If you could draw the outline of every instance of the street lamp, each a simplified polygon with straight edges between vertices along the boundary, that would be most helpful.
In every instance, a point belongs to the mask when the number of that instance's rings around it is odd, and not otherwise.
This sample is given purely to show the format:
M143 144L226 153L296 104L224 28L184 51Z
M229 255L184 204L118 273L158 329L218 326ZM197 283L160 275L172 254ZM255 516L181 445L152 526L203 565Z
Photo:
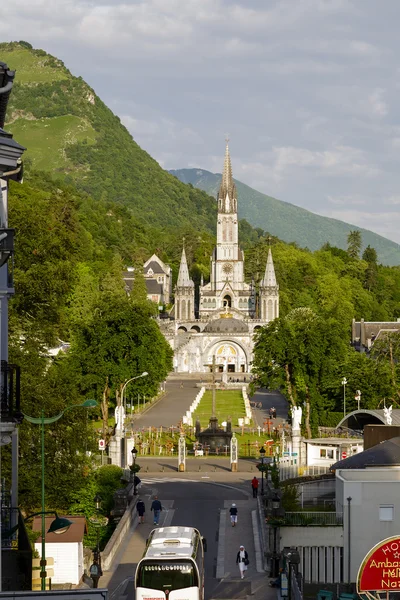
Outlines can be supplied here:
M288 564L288 596L289 600L291 600L292 596L292 566L295 566L295 573L297 576L298 567L300 560L300 555L298 550L294 547L290 547L290 549L285 552L285 557Z
M96 546L96 550L94 553L94 558L93 563L90 568L90 575L92 579L94 588L98 588L98 581L102 574L101 561L100 547L99 542L99 536L101 524L99 518L99 513L101 505L102 499L100 495L96 494L94 498L96 509L97 516L91 520L96 528L97 539Z
M341 384L343 385L343 396L344 418L346 415L346 385L348 382L346 378L347 377L343 377Z
M131 470L133 474L133 480L134 486L133 491L133 495L137 495L137 484L136 465L136 461L137 451L136 447L133 447L131 451L132 459L132 466Z
M124 406L124 409L126 413L126 405L124 405L124 395L125 389L128 384L134 380L147 376L148 376L148 372L143 372L143 373L137 376L133 377L129 379L123 384L121 392L121 405Z
M264 460L266 452L265 448L262 446L260 450L261 468L262 478L261 476L262 481L261 490L261 496L264 496Z
M273 543L273 552L272 575L273 577L277 577L279 572L279 556L277 552L277 525L275 521L274 523L273 530L274 534ZM272 504L272 511L273 519L279 518L281 515L280 506L281 508L281 498L279 493L276 489L273 492L271 504Z
M40 575L41 579L41 590L46 591L46 571L45 530L45 463L44 442L45 438L44 434L45 430L45 425L53 423L57 421L70 409L78 407L89 408L97 406L97 402L94 400L86 400L81 404L73 405L65 409L56 416L45 418L43 408L40 417L32 417L23 413L24 418L29 422L33 424L37 424L41 426L41 505L42 511L38 513L42 515L41 530L41 562L40 560L41 571Z

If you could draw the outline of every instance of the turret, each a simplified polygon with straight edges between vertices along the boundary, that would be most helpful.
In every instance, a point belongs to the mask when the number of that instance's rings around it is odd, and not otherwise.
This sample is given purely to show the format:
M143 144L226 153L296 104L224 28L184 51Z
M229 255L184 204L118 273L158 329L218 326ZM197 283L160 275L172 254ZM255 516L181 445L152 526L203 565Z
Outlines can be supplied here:
M178 278L175 290L175 318L182 320L190 320L194 319L194 282L190 278L184 246L183 247L179 271Z
M264 276L260 283L260 319L266 321L270 321L279 317L279 285L277 284L274 267L271 248L269 247L266 267Z

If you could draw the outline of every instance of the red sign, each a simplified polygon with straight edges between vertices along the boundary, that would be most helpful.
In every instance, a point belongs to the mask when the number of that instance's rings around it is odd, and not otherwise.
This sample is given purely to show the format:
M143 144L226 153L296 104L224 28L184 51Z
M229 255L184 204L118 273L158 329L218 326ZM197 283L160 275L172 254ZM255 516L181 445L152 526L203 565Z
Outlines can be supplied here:
M347 457L347 453L346 452L342 452L342 459L348 458Z
M357 580L357 592L360 593L368 591L400 591L400 536L395 536L386 539L380 542L371 549L364 559L359 570Z

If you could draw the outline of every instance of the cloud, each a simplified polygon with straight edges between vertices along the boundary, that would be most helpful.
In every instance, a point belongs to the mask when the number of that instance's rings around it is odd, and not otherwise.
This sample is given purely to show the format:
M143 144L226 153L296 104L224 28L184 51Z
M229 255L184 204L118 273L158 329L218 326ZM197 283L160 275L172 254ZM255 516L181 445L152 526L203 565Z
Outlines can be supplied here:
M137 142L166 168L196 167L221 172L225 134L229 131L234 176L261 191L316 212L352 219L351 223L383 232L400 242L400 233L395 212L400 194L398 172L400 141L400 109L398 105L400 39L398 35L398 0L385 0L377 10L375 0L203 0L57 0L55 10L53 0L15 0L2 5L1 40L25 40L59 57L74 74L82 76L125 123ZM386 212L377 215L382 205Z

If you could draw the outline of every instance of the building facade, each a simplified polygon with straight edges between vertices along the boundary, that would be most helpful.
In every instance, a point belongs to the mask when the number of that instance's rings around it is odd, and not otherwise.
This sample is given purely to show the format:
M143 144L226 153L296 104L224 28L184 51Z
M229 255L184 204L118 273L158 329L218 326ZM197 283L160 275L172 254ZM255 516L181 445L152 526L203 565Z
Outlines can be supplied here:
M178 278L175 290L174 320L161 323L162 331L174 350L174 368L176 372L207 372L211 370L214 356L218 371L227 374L250 372L253 354L253 338L255 330L279 316L279 287L276 279L271 249L269 249L264 276L259 283L259 289L257 293L255 282L246 283L244 275L244 254L239 245L238 226L238 203L236 187L233 178L228 144L226 148L222 179L217 199L218 206L217 219L217 236L216 245L210 260L210 282L200 285L198 306L195 305L195 284L190 277L184 247L182 253Z

